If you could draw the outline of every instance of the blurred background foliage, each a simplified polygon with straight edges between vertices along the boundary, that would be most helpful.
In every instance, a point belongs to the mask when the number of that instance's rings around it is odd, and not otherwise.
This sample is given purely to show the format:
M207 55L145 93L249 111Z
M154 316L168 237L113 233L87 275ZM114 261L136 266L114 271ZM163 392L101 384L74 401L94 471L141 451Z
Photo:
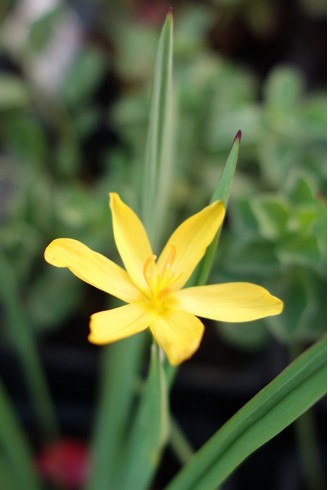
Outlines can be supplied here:
M175 84L175 174L172 184L171 222L166 224L168 234L174 225L207 203L218 179L234 136L240 128L243 136L238 167L212 281L253 281L263 285L286 302L283 315L246 327L218 325L216 330L226 341L244 349L258 349L273 335L283 342L304 344L314 340L325 330L326 182L326 119L324 33L325 29L325 3L320 0L277 1L269 0L210 0L203 2L173 1L175 24L174 80ZM10 262L17 290L17 298L36 334L50 336L58 333L82 312L84 321L105 298L95 299L89 288L65 271L49 267L43 261L43 249L53 238L66 236L78 239L108 256L115 256L107 197L109 191L117 191L133 206L138 207L139 170L145 151L145 141L154 59L160 28L168 6L167 2L134 0L119 2L107 0L62 2L58 0L2 0L0 8L0 189L1 253ZM85 343L86 326L75 336ZM8 333L4 327L0 332L4 343Z

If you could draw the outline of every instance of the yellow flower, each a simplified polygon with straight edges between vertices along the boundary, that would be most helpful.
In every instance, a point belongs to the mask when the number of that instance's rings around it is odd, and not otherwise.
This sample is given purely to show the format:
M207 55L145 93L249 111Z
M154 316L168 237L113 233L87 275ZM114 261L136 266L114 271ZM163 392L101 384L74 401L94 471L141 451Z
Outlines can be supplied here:
M45 250L45 260L56 267L66 267L80 279L128 303L120 307L96 313L91 316L89 341L96 344L106 344L128 337L149 328L156 341L166 354L171 365L177 365L191 356L198 348L204 332L204 325L196 316L227 322L245 322L277 314L282 311L283 303L262 287L248 283L232 283L183 288L214 237L224 218L224 207L220 200L208 206L182 223L174 232L169 239L158 259L153 252L143 225L135 213L120 198L117 193L110 193L110 201L115 241L126 270L100 254L93 251L78 241L66 238L56 239Z

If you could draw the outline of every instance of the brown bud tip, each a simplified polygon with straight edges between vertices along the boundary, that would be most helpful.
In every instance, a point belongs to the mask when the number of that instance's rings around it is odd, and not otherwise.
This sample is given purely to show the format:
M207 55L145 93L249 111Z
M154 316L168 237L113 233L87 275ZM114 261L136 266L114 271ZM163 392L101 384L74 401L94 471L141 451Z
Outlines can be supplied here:
M171 6L169 6L168 10L168 14L174 15L173 14L173 7Z
M242 131L240 130L239 129L234 139L234 143L237 139L238 141L239 143L242 137Z

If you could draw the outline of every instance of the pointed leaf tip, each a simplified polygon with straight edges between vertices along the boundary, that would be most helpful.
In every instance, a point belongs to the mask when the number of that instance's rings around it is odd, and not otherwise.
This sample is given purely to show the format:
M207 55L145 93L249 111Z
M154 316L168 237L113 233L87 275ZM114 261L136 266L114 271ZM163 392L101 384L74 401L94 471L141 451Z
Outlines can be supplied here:
M239 143L242 137L242 131L240 130L239 129L234 139L234 143L237 139L238 141Z
M168 15L173 15L173 7L171 6L169 6L168 11Z

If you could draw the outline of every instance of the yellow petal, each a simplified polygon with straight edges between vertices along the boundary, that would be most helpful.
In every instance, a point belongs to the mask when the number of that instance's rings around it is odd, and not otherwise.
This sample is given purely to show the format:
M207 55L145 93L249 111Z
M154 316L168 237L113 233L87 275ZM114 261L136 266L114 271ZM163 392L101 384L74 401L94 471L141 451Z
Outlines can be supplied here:
M146 329L155 318L155 314L148 310L143 303L134 303L106 311L99 312L92 315L90 321L90 334L88 338L89 341L95 344L107 344L133 335Z
M66 267L81 280L122 300L128 302L137 301L142 299L142 294L136 287L125 270L104 256L92 250L80 242L72 239L64 238L54 240L46 249L44 256L46 261L50 264L57 267Z
M175 366L191 357L198 348L202 338L204 330L204 326L199 319L192 315L181 311L167 310L165 308L150 327L152 333L156 341L164 351L170 363Z
M125 267L134 282L141 290L146 291L149 289L143 274L143 268L146 261L153 253L144 227L134 211L125 204L116 193L110 193L110 205L112 213L113 227L115 241L119 252Z
M161 273L164 270L171 254L172 254L172 244L175 251L175 257L172 263L171 270L177 279L172 289L177 290L184 286L196 266L205 253L206 249L213 239L224 218L224 205L218 200L198 213L192 216L182 223L174 232L169 239L158 260L158 268Z
M210 319L227 322L245 322L279 314L283 308L283 302L279 299L271 295L267 290L260 286L249 283L237 283L231 283L203 286L188 288L172 293L166 300L166 306L191 313L198 316Z

